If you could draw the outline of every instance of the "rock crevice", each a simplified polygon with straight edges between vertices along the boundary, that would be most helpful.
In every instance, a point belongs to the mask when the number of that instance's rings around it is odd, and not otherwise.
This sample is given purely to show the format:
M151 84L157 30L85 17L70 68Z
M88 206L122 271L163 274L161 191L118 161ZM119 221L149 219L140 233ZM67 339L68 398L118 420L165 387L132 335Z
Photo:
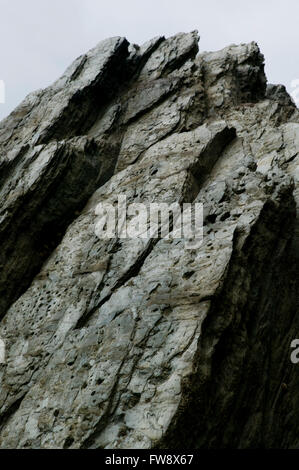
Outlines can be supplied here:
M5 364L0 364L0 448L298 448L299 406L299 367L290 361L290 344L299 334L298 303L298 201L299 111L282 85L267 85L263 57L256 43L233 45L216 52L199 52L197 31L168 38L156 37L142 46L130 45L125 38L109 38L76 60L52 86L29 95L12 114L0 123L0 336L6 344ZM203 203L203 243L193 249L187 249L183 238L98 238L96 231L99 203L117 204L119 194L126 195L127 204L177 203L184 211L184 203Z

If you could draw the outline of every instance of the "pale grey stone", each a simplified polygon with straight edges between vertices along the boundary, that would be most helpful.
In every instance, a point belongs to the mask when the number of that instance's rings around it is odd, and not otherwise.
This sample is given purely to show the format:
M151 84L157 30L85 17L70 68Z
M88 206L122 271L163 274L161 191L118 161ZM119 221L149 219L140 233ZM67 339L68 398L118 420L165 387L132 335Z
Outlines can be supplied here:
M197 31L168 38L157 37L140 47L121 38L110 38L76 60L52 86L29 95L10 116L0 123L0 265L1 312L0 337L5 341L6 362L0 365L0 448L107 448L111 449L162 448L298 448L298 369L290 361L290 344L299 332L296 298L298 286L298 178L299 112L282 86L266 86L264 59L256 43L232 45L220 51L198 53ZM195 249L187 249L183 239L100 239L96 234L98 203L117 204L118 194L126 195L128 203L204 203L203 243Z

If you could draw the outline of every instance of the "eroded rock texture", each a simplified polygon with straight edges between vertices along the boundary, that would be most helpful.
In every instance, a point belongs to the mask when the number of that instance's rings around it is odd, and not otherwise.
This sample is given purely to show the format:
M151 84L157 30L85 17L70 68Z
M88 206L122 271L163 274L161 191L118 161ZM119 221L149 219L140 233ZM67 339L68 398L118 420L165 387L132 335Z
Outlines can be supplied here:
M0 366L0 448L274 448L299 448L299 367L290 362L290 344L299 334L298 305L298 181L299 113L283 86L267 85L262 55L255 43L230 46L218 52L199 53L197 32L167 38L157 37L140 47L119 38L108 39L75 61L52 87L31 94L0 126L0 268L0 336L6 344L6 362ZM120 192L129 202L204 203L204 235L201 247L187 250L183 239L101 239L96 236L96 206L101 202L115 203Z

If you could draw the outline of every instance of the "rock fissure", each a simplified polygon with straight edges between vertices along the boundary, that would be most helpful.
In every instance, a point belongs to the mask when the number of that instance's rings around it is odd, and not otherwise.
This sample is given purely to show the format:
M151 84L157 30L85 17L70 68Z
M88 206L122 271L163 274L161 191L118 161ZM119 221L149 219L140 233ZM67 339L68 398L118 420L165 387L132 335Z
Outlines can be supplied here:
M299 367L290 361L291 343L299 331L298 306L298 186L299 112L282 85L267 85L263 57L256 43L233 45L216 52L199 52L197 31L168 38L158 37L141 46L129 44L125 38L109 38L76 60L52 86L30 94L13 113L0 123L0 337L5 341L6 359L0 366L0 448L201 448L298 448ZM187 249L184 238L102 238L97 235L97 205L107 202L116 208L119 194L125 195L127 203L166 204L203 203L203 242L195 249ZM173 214L169 215L169 230L173 231Z

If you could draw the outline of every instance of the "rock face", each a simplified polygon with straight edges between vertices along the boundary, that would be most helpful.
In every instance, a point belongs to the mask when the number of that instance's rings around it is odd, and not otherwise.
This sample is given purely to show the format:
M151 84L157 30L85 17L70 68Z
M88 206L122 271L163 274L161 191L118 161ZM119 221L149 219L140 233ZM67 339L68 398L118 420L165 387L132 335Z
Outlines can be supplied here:
M52 87L30 94L10 116L0 123L0 268L0 337L5 342L6 356L0 367L0 448L299 448L299 366L290 362L291 342L299 336L298 297L298 260L299 256L298 191L299 112L283 86L267 85L262 54L255 43L230 46L218 52L199 53L197 32L167 38L157 37L140 47L119 38L108 39L75 61ZM98 203L116 204L119 193L126 196L128 203L204 203L203 244L187 250L183 239L125 238L101 239L96 233Z

